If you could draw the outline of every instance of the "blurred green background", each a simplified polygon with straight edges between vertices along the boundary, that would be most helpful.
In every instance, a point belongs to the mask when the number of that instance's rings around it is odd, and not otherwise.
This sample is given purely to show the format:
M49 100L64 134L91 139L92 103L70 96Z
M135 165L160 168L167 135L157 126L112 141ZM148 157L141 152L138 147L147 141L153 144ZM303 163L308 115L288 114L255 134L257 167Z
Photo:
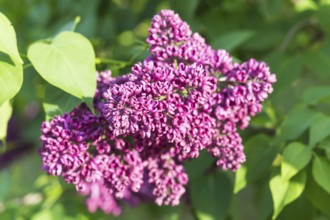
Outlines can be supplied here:
M199 159L186 164L190 178L189 190L191 198L177 207L158 207L153 204L144 204L136 207L124 206L123 215L117 218L104 214L100 211L90 214L84 206L84 198L77 193L73 187L64 183L60 178L48 176L40 169L41 161L38 155L39 141L39 127L45 116L41 105L45 92L45 82L31 66L24 69L24 85L14 100L14 112L9 124L7 145L0 148L0 219L31 219L35 220L62 219L158 219L183 220L187 219L214 220L228 219L239 220L270 219L274 212L274 203L284 207L277 219L311 219L323 220L330 219L330 20L330 0L322 0L142 0L0 0L0 9L12 22L17 34L19 50L23 59L29 45L36 40L52 37L61 31L70 29L76 17L80 15L81 19L76 30L90 39L101 62L97 64L98 70L111 69L115 75L129 72L131 64L147 56L147 47L144 42L147 36L151 17L162 9L173 9L189 24L194 32L199 32L213 48L222 48L227 50L239 61L243 61L251 57L266 61L277 76L278 81L274 86L274 92L264 105L264 111L253 119L249 128L242 132L248 161L237 174L219 171L206 175L212 160L203 154ZM298 142L303 146L310 149L312 157L295 173L303 178L298 187L286 188L285 182L278 182L274 179L283 165L286 157L285 149L291 142ZM282 193L284 198L273 199L272 192ZM299 162L301 158L293 153ZM287 197L292 191L294 196Z

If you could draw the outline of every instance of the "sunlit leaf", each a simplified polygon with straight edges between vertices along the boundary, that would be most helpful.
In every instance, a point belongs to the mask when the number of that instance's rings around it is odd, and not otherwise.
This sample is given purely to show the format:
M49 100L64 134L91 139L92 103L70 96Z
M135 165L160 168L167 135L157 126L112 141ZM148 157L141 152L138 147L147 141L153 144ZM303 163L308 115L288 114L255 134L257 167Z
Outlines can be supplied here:
M280 175L276 175L271 179L269 183L273 199L274 211L272 218L275 219L283 209L284 207L292 202L299 197L302 193L305 187L306 179L306 173L303 171L289 181L288 180L284 180Z
M305 167L310 160L312 155L311 149L300 143L294 142L285 147L285 148L283 152L283 159L281 165L281 175L284 180L288 180L295 175L302 169Z
M51 210L45 209L46 210L41 210L41 211L36 213L32 216L31 220L42 220L47 219L51 220L54 219Z
M17 61L18 63L23 64L23 62L19 54L17 46L16 38L16 34L14 29L11 23L8 19L4 14L0 12L0 27L2 34L0 34L0 51L7 54Z
M300 12L308 10L314 10L318 9L317 3L312 0L302 0L294 2L294 9L298 12Z
M22 64L17 61L16 59L12 59L11 57L4 53L0 52L0 86L1 90L0 95L0 106L6 101L10 99L16 95L20 89L22 85L23 81L23 71Z
M248 184L247 181L246 175L247 173L247 167L244 165L243 165L236 171L235 176L234 193L237 193L242 189Z
M92 105L92 101L96 88L95 54L92 45L85 37L78 33L70 32L62 32L54 38L50 44L40 41L31 45L28 50L28 56L35 68L42 77L51 84L85 101L89 104L90 108Z

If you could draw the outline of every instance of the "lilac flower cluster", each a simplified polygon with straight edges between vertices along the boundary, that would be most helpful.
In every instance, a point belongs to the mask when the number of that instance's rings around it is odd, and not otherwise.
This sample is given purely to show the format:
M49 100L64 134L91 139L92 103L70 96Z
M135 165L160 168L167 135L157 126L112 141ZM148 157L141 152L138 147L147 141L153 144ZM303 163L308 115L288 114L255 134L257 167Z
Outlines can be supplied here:
M178 205L181 197L184 193L188 178L183 165L183 161L197 158L201 150L205 149L214 157L217 165L225 170L237 170L245 160L242 140L236 128L243 129L247 127L252 116L261 111L263 102L272 91L272 85L276 80L266 64L252 59L242 63L234 63L232 58L225 50L213 50L198 33L192 33L188 24L181 20L179 16L170 10L163 10L153 17L147 41L150 47L150 54L144 61L136 63L129 74L112 79L110 70L98 73L98 85L94 100L94 105L98 115L93 115L86 105L82 104L78 106L71 112L56 117L49 122L43 122L41 129L42 133L40 154L43 161L43 168L49 174L63 177L67 183L72 183L81 194L88 196L87 205L91 212L99 208L105 212L117 215L121 212L118 200L135 204L146 198L152 199L159 205Z

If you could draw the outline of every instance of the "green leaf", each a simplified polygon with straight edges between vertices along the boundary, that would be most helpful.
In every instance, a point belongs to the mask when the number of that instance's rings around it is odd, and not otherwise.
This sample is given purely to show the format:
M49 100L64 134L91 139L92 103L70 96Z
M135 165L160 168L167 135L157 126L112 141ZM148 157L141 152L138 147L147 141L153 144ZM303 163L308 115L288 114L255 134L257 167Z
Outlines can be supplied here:
M17 49L16 35L15 31L11 23L8 19L4 14L0 12L0 28L2 33L0 36L0 51L7 54L16 60L18 63L23 64L23 61L19 55L18 48Z
M235 183L234 192L237 193L247 185L265 176L269 170L276 155L278 151L277 146L270 146L270 139L266 135L260 134L262 135L257 135L249 139L245 144L246 163L237 171L236 176Z
M267 26L259 27L259 29L257 33L243 45L242 44L242 49L246 50L259 51L264 51L273 47L283 40L283 38L286 33L284 29L278 24L280 23L275 23L271 25L267 22Z
M186 161L184 164L190 180L194 179L195 178L200 178L205 175L206 170L210 168L214 162L214 160L204 149L202 152L201 150L199 157L193 160Z
M301 73L304 66L304 62L300 54L293 56L284 55L283 53L275 52L274 52L265 58L270 67L272 71L276 73L277 81L274 85L274 91L278 91L277 92L276 94L285 92L285 89L292 89L291 87L294 82L299 78Z
M0 86L1 90L0 95L0 106L6 101L10 99L16 95L20 89L22 85L23 81L23 69L22 64L21 64L16 60L4 53L0 52Z
M47 219L52 220L54 219L51 210L45 209L46 210L42 210L38 212L32 216L32 220L40 220Z
M327 157L330 162L330 145L326 146L328 147L324 147L326 154Z
M206 176L202 178L191 180L191 197L193 206L196 210L198 218L202 220L218 220L225 219L229 210L230 199L231 199L232 186L231 182L226 174L221 172L214 173L216 174Z
M313 163L312 170L313 176L316 182L326 191L330 194L330 162L325 157L321 157L315 156Z
M302 0L304 1L300 1L294 2L294 7L295 11L300 12L306 11L309 10L317 10L318 8L318 7L317 3L312 0Z
M57 179L55 178L53 178L53 180L50 185L46 185L48 186L44 188L44 192L46 197L42 205L43 208L48 209L54 205L62 195L63 193L63 189L61 185Z
M329 18L330 10L330 5L322 5L322 7L320 7L316 14L318 19L318 21L321 27L325 33L329 36L330 34L330 16Z
M159 207L159 211L158 216L163 216L162 220L178 220L182 219L180 215L181 213L185 211L184 208L185 208L183 204L181 204L177 206L165 206Z
M92 101L96 88L95 54L92 45L85 37L78 33L70 32L62 32L54 38L50 44L43 42L37 42L31 45L28 50L28 56L34 67L43 78L51 84L85 101L92 108Z
M304 54L304 61L306 66L312 70L312 72L320 78L325 80L329 78L330 58L329 54L330 52L330 42L328 41L323 42L325 43L320 44L318 48L314 48Z
M1 106L0 107L0 140L2 140L6 137L7 133L7 128L8 122L12 114L12 107L9 101L7 101Z
M328 86L319 86L315 87L310 87L304 92L302 97L303 101L307 104L314 105L316 104L323 99L330 97L330 87Z
M320 2L319 2L321 6L324 5L330 5L330 0L320 0Z
M198 5L200 0L183 0L179 1L174 0L170 1L171 7L174 10L180 15L180 17L188 22L189 21L192 19L196 9Z
M55 220L59 219L64 220L84 220L88 219L88 218L80 213L72 213L72 215L68 215L65 211L64 206L60 203L58 203L49 209L43 209L36 213L32 216L32 220L45 220L43 219L51 220Z
M215 48L219 48L231 51L241 45L253 36L256 33L250 30L240 30L238 31L234 31L223 35L211 43L211 45Z
M247 167L244 165L243 165L236 171L235 176L234 193L237 193L242 189L248 184L246 176L247 174Z
M121 220L140 219L156 219L155 210L159 207L152 206L145 204L139 204L139 205L134 207L128 206L124 206L122 211L121 215L117 216L113 216L109 215L105 218L103 219L112 220ZM104 218L104 214L100 216Z
M257 193L258 195L256 199L256 208L257 208L256 212L258 213L259 217L258 219L263 220L269 219L269 218L273 212L273 204L272 197L268 182L270 180L267 180L261 184L257 185L256 190L257 188Z
M310 125L318 114L317 112L311 109L304 105L299 105L289 112L285 119L280 127L280 133L278 137L279 142L280 141L291 140L296 138L300 136Z
M300 143L294 142L285 147L285 148L283 152L283 159L281 165L281 175L283 179L287 181L288 180L295 175L302 169L307 165L311 158L312 154L311 149Z
M315 207L319 210L323 212L329 219L330 217L330 211L329 207L330 201L330 195L314 181L314 179L310 176L308 179L307 185L306 188L305 193L304 193L309 200L312 204Z
M305 187L306 179L306 175L305 171L303 171L289 181L283 179L280 175L276 175L271 179L269 183L271 192L272 194L274 209L274 213L273 214L272 219L276 219L276 217L280 214L284 207L292 202L298 198L302 193Z
M278 217L279 220L288 220L301 219L305 219L312 220L316 214L317 210L316 212L315 208L314 208L306 197L307 196L301 196L293 202L287 206L285 208ZM306 189L303 191L305 192L307 190ZM306 187L304 187L307 188L307 184L306 183Z
M328 117L324 115L320 115L319 117L315 118L312 124L310 129L309 140L309 145L310 147L314 147L314 146L325 138L330 135L330 117Z
M9 194L11 186L11 180L12 182L11 176L9 170L4 170L0 172L0 201L5 201L6 196Z
M46 88L45 96L43 102L43 107L45 112L46 118L47 121L51 119L57 115L60 115L66 112L70 112L77 106L81 103L81 100L71 95L60 90L55 87L49 85Z

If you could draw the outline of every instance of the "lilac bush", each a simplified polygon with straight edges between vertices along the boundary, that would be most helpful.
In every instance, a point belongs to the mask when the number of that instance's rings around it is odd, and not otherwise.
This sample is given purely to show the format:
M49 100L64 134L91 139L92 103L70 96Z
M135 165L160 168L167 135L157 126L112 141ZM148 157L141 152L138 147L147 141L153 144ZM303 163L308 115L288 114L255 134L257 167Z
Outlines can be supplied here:
M93 114L85 104L78 105L72 112L57 116L48 122L44 122L41 127L42 134L41 138L42 146L40 153L43 163L43 169L49 174L63 177L66 182L75 185L78 192L87 196L87 207L93 213L97 208L117 216L121 211L118 201L135 204L147 199L153 199L157 205L178 205L188 182L188 176L183 165L184 161L197 158L202 150L206 150L215 160L216 165L224 170L236 171L245 160L244 149L238 128L243 129L247 127L251 117L262 110L262 103L272 91L272 85L276 80L275 75L271 73L267 64L251 59L242 63L235 63L226 50L213 50L198 33L193 33L187 23L171 10L163 10L153 17L147 40L150 54L144 61L136 63L132 68L131 73L113 78L110 71L98 72L98 83L94 101L94 106L97 114Z

